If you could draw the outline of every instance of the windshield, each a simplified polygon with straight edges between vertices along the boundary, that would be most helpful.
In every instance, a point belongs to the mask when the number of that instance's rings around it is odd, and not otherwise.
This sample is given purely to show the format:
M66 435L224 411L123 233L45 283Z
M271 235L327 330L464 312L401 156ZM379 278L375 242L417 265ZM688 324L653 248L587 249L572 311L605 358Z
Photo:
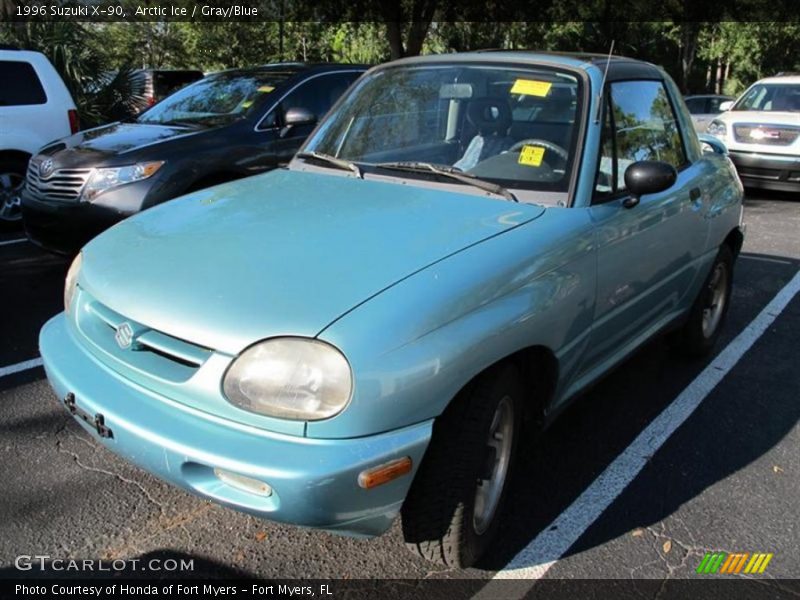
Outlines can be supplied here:
M228 124L242 118L281 82L289 76L289 72L254 72L252 73L223 73L209 76L184 88L160 102L138 117L137 121L141 123L160 124L183 124L203 126L212 126Z
M757 84L750 88L738 101L732 110L741 111L769 111L776 112L781 111L800 112L800 84Z
M548 191L567 191L574 162L576 141L581 110L580 81L573 75L551 69L469 65L392 67L375 72L361 81L326 120L304 149L378 168L381 163L421 163L454 169L507 188ZM407 176L412 172L395 170L392 175Z

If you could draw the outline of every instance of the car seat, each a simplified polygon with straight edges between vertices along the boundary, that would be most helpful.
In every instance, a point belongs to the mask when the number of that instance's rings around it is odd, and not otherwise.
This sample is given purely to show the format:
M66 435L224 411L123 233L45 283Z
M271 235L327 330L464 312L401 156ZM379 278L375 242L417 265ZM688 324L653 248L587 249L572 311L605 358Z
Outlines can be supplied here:
M507 134L512 122L512 114L508 103L505 99L497 98L482 98L473 100L468 104L466 116L468 122L477 130L477 134L472 138L462 156L453 166L465 171L470 169L482 160L500 153L509 149L513 143L513 139Z

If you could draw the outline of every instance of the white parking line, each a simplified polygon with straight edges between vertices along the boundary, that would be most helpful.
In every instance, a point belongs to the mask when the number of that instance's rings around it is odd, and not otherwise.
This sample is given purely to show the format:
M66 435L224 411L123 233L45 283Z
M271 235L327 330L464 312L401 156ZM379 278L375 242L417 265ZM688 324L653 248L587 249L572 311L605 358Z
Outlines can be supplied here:
M42 366L42 358L35 358L15 364L4 367L0 367L0 378L16 373Z
M474 598L485 600L496 598L523 598L530 589L569 549L635 478L655 453L686 420L723 378L769 327L800 290L800 273L799 271L746 328L683 390L679 396L652 421L626 449L601 473L578 498L504 567ZM494 581L500 579L525 579L510 588Z
M16 244L24 242L26 242L29 240L26 238L20 238L18 239L14 239L10 240L0 241L0 246L2 246Z
M782 264L793 264L793 262L788 260L781 259L768 257L747 255L743 254L739 257L747 260L751 260L767 262Z

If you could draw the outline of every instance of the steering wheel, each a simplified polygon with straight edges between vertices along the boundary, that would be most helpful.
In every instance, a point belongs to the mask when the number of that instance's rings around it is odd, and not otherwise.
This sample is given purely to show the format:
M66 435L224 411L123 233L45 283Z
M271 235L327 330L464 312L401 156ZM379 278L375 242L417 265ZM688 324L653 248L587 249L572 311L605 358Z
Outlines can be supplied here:
M522 140L512 145L508 151L511 152L519 151L526 145L537 145L550 150L562 159L566 163L569 158L569 153L562 147L552 142L546 140L534 138Z

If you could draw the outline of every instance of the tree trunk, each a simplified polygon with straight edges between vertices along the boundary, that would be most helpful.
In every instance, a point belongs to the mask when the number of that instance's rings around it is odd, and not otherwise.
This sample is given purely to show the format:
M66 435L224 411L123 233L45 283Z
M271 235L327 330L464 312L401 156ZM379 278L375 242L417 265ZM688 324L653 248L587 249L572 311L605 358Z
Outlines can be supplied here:
M386 25L390 48L391 55L391 59L394 60L401 58L405 55L405 50L402 41L402 34L401 23L394 21L387 21Z
M688 84L696 53L699 31L696 23L683 23L681 26L681 87L684 94L688 93Z

